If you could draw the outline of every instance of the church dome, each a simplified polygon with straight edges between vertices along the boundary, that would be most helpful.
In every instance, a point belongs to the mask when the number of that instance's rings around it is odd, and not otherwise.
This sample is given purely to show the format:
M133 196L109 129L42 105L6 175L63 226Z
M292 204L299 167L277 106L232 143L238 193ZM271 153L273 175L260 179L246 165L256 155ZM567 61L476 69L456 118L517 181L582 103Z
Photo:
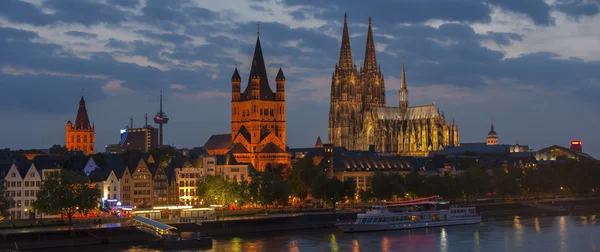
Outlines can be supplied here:
M492 123L490 131L488 133L488 137L497 137L497 133L495 132L493 124Z

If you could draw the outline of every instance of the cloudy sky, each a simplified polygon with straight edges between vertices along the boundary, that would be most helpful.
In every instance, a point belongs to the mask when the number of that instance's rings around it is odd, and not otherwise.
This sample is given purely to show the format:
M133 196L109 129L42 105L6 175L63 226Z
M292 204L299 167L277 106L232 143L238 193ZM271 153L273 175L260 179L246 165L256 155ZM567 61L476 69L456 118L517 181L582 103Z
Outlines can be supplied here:
M0 132L0 147L21 148L43 148L55 143L64 144L64 125L67 120L74 120L82 88L85 93L90 118L96 124L97 150L103 150L105 144L118 142L118 131L134 116L134 127L143 125L144 115L157 113L159 89L165 92L165 109L171 119L165 130L165 141L178 147L202 146L211 134L229 133L231 76L237 63L243 79L247 79L256 36L256 23L260 23L260 35L272 86L277 69L281 65L287 79L288 144L291 148L312 146L318 136L327 139L330 80L333 68L338 59L344 12L348 14L354 61L360 66L364 56L368 18L372 15L378 61L385 75L388 105L397 106L401 58L405 57L410 105L435 104L458 123L462 142L484 141L492 118L502 143L513 144L517 141L536 149L556 144L567 146L573 138L583 141L585 151L600 158L600 119L597 112L600 102L600 28L599 0L400 0L393 1L331 0L72 0L0 0L0 115L3 119Z

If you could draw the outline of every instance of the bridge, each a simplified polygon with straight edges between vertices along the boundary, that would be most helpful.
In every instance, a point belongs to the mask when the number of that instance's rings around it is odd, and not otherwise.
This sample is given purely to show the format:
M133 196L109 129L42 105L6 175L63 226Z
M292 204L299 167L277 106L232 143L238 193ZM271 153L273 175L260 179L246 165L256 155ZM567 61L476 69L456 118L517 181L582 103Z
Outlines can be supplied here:
M141 228L141 230L148 230L153 231L152 234L158 237L165 238L165 237L178 236L175 232L176 228L172 226L144 217L140 216L135 216L133 219L135 226Z

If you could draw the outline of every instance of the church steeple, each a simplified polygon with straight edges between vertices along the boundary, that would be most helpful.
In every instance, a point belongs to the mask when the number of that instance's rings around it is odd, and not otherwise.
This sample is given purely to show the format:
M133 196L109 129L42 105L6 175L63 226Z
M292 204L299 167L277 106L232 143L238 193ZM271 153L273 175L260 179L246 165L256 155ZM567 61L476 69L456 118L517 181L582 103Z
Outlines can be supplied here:
M252 82L254 76L260 78L259 87L260 92L259 97L262 100L275 100L275 94L270 87L268 80L268 76L263 55L260 41L259 32L257 32L257 39L253 59L252 58L251 73L247 85L242 95L242 99L253 99L252 92Z
M402 66L401 75L400 88L398 92L399 98L399 107L403 115L406 115L407 110L408 106L408 92L406 84L406 80L404 63L404 59L402 59Z
M344 17L344 23L343 32L340 51L340 55L339 62L338 64L341 69L352 69L353 62L352 59L352 54L351 50L349 34L347 20L347 15L345 12Z
M82 94L79 104L79 108L77 114L75 124L75 128L78 129L86 129L90 128L90 124L88 115L86 107L86 103Z
M365 56L363 64L363 71L367 71L377 70L377 64L375 48L372 29L372 20L370 16L369 18L369 23L368 30L366 47Z

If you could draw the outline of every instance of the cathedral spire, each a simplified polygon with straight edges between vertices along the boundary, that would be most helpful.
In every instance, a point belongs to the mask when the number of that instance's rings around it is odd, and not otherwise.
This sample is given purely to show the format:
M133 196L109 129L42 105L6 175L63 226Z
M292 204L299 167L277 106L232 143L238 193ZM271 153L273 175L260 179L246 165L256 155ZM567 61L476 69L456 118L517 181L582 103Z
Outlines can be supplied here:
M339 65L341 69L351 69L352 67L352 54L350 45L350 41L347 20L347 15L345 12L344 17L344 21L343 34L341 44L340 52Z
M263 55L260 41L259 32L257 32L257 37L255 49L250 70L250 74L249 78L248 83L242 95L242 99L247 99L251 97L252 89L252 77L259 77L260 79L259 90L260 88L260 99L269 100L275 100L275 94L272 90L269 85L268 78L265 61Z
M405 69L404 62L404 57L402 60L401 80L401 84L400 87L401 91L402 89L406 89L407 88L406 85Z
M363 64L363 67L365 71L377 70L377 62L376 58L374 42L372 28L372 20L370 16L369 19L369 25L368 30L366 47L365 56Z

